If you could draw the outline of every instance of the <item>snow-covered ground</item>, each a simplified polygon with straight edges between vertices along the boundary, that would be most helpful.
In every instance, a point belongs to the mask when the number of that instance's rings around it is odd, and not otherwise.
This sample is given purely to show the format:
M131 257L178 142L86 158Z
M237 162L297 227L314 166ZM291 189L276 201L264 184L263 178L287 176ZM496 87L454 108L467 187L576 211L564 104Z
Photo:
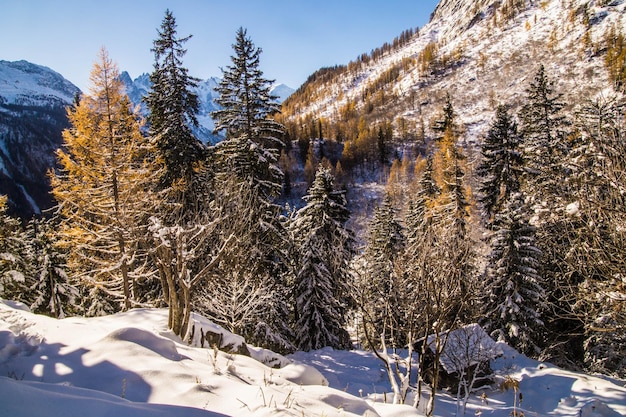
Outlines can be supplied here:
M285 358L262 349L250 348L252 357L224 353L183 343L167 329L167 311L160 309L139 309L106 317L55 319L32 314L18 304L0 300L0 417L75 416L153 417L158 416L370 416L395 417L424 415L413 407L383 404L390 389L380 363L371 353L357 350L348 352L325 349L308 353L300 352ZM506 346L501 346L505 354L493 364L501 379L507 376L518 380L523 399L518 407L528 416L626 416L626 388L623 381L571 372L525 358ZM514 392L487 388L481 401L479 393L470 400L466 415L509 416L513 409ZM457 409L455 398L442 392L435 407L436 416L454 416ZM193 320L204 328L213 325L197 315ZM261 362L282 362L282 369L271 368ZM226 334L235 343L240 341L237 336Z

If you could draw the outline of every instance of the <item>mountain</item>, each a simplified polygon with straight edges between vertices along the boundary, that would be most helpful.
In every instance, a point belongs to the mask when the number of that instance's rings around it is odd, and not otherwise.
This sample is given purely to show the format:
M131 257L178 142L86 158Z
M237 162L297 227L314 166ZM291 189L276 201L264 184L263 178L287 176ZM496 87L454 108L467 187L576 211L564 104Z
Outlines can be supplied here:
M319 70L283 104L283 115L296 126L303 126L306 120L323 120L331 126L325 130L340 135L345 140L361 118L371 126L391 120L396 138L419 136L421 125L427 129L442 110L447 92L451 96L454 109L466 131L465 138L468 142L480 141L494 115L496 106L502 102L516 111L540 64L544 65L548 76L556 81L555 90L564 94L564 102L572 103L610 93L613 82L605 64L607 53L607 41L614 29L616 33L626 33L625 0L442 0L431 16L430 22L421 29L404 33L393 41L345 65Z
M49 68L24 61L10 62L0 60L0 193L8 196L10 212L25 217L29 217L52 205L52 200L49 193L49 181L47 177L47 171L55 166L55 152L62 144L62 131L69 126L66 114L66 108L80 91L76 86Z
M280 83L278 84L274 84L271 88L270 93L278 98L277 102L282 103L296 90L284 84Z
M205 80L201 80L196 88L193 91L199 96L200 106L198 116L199 127L194 130L194 134L205 143L215 144L221 140L220 136L212 134L215 125L210 113L219 109L215 101L220 96L215 90L221 80L215 77L212 77ZM149 78L149 74L145 73L134 79L125 71L119 75L126 88L126 91L132 103L140 106L144 115L148 113L142 100L148 93L151 86ZM278 97L278 102L281 103L295 90L283 84L277 84L271 87L270 93Z

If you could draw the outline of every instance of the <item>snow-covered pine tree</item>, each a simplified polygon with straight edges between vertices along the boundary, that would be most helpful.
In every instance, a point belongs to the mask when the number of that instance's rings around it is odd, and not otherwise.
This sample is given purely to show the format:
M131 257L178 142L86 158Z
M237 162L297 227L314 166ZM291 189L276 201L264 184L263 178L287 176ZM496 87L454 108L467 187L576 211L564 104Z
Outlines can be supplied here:
M284 126L270 118L281 109L270 92L271 81L263 78L263 72L259 69L261 49L254 46L245 29L239 28L233 48L235 55L231 56L232 65L223 70L223 77L216 90L221 95L216 101L222 108L212 113L216 124L215 133L225 132L227 138L217 149L218 163L227 165L227 169L235 174L241 181L250 182L252 187L260 193L260 197L266 200L272 200L280 194L283 175L278 165L279 150L283 145L281 139L284 133Z
M63 131L64 146L57 154L61 170L51 174L52 192L58 204L63 221L59 229L59 238L69 251L68 268L74 278L81 278L86 286L97 287L97 294L106 295L127 309L139 295L135 286L136 279L152 276L152 270L145 269L147 253L141 248L146 236L146 218L151 209L153 197L149 190L153 175L148 159L152 152L150 141L141 134L139 117L132 112L130 102L124 92L117 67L110 59L106 50L102 49L91 73L92 87L90 93L83 96L78 105L67 110L72 128Z
M7 197L0 194L0 297L6 299L23 302L29 306L32 299L30 288L34 272L32 268L33 264L30 249L27 244L26 237L19 220L8 215L7 212Z
M237 30L231 66L227 66L223 73L223 78L216 90L220 93L219 105L221 109L213 113L216 124L216 133L225 132L227 138L217 146L215 152L216 178L219 184L230 184L224 192L229 193L226 204L242 217L254 219L249 228L239 240L247 246L252 244L252 248L244 249L235 257L238 267L244 268L261 282L269 286L267 290L275 295L273 301L260 306L265 311L259 311L255 328L245 330L244 335L253 342L267 346L283 343L289 333L286 282L286 270L287 233L280 219L281 207L274 202L281 192L283 175L278 165L278 158L284 127L269 117L280 109L270 93L271 82L264 78L259 66L261 49L255 47L244 28Z
M346 206L345 192L336 190L334 184L334 178L330 170L320 165L313 183L304 199L308 203L297 214L291 225L293 238L297 246L297 254L294 288L295 304L295 335L298 348L305 351L317 349L327 346L343 349L351 347L348 333L345 329L347 309L353 305L352 277L349 268L349 263L355 253L355 242L353 234L346 226L350 213Z
M57 318L63 318L69 315L80 313L79 296L79 290L71 282L66 270L67 253L58 246L56 230L58 223L56 217L49 218L33 219L27 224L26 232L29 244L31 248L35 275L30 290L34 298L30 304L31 311L41 314L45 314Z
M565 209L572 199L570 187L571 168L569 162L570 142L568 138L570 124L563 112L565 104L562 100L562 94L555 92L554 83L547 75L543 64L538 70L527 91L526 101L521 110L520 116L523 138L523 155L526 174L523 179L521 190L534 213L533 224L536 228L537 245L541 251L540 268L544 282L549 304L553 311L553 319L545 323L548 334L543 356L559 364L561 359L580 362L582 354L579 322L573 319L575 315L571 301L571 287L577 285L580 277L567 273L566 256L571 249L572 227ZM561 349L563 342L580 348L565 350Z
M518 192L510 195L501 210L496 215L493 223L494 233L491 239L491 251L487 266L486 298L483 302L484 326L496 339L505 341L524 354L536 357L540 352L544 334L543 329L544 324L541 318L546 308L546 297L542 279L538 272L540 251L535 243L535 229L530 223L530 214L524 203L524 196Z
M158 160L165 166L160 178L161 188L174 187L184 193L191 187L197 164L205 158L205 147L192 133L191 126L197 126L197 115L199 107L198 97L192 90L199 80L189 75L188 69L183 66L182 59L186 52L183 46L191 37L178 38L176 30L177 26L175 18L170 10L166 10L157 38L151 51L155 53L154 71L150 74L151 90L144 99L149 111L148 119L150 135L155 142ZM194 197L183 195L185 199Z
M392 346L404 345L406 335L400 330L404 323L403 315L398 308L401 302L398 272L396 265L405 249L406 241L403 228L398 218L390 196L386 195L380 205L375 209L373 217L368 226L366 246L363 254L365 267L358 283L361 308L363 317L363 325L367 343L372 348L380 347L380 338L384 337Z
M626 186L624 179L626 163L626 129L624 117L626 105L623 97L612 97L583 104L577 114L577 126L580 134L574 142L571 161L574 201L568 205L569 223L574 231L570 250L566 258L568 274L575 274L581 277L581 284L571 287L571 297L575 312L584 332L584 364L590 371L611 374L622 378L626 377L626 313L622 307L626 298L626 281L622 272L626 269Z
M562 111L565 105L561 100L563 95L554 92L554 82L547 77L543 64L541 65L527 91L526 103L522 107L520 114L524 144L523 154L526 166L528 187L534 205L543 209L543 217L547 216L566 201L564 186L567 182L568 168L564 162L569 151L569 144L567 139L569 123Z
M521 151L522 138L518 131L516 122L509 114L506 105L499 105L496 111L496 117L485 137L481 147L482 160L476 171L481 180L478 188L479 196L478 200L481 204L484 211L484 215L488 228L492 224L496 215L512 194L520 191L520 181L522 176L523 162Z

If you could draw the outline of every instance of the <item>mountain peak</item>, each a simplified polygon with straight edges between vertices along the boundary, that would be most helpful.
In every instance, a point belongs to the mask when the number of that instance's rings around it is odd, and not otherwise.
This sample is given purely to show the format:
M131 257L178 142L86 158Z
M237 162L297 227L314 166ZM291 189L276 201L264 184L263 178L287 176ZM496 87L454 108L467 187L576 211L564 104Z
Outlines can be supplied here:
M78 88L58 73L47 67L31 63L27 61L23 60L13 62L9 61L0 60L0 95L7 104L39 104L43 102L57 101L57 104L68 104L72 102L76 93L80 91Z

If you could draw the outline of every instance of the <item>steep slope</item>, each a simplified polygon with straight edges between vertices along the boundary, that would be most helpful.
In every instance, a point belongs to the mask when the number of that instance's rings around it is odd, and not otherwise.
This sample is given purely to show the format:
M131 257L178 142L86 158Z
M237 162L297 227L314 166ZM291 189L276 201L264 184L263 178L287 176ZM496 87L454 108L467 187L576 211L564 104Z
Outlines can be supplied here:
M63 142L61 133L68 125L66 114L66 106L70 105L79 89L57 73L48 68L23 61L12 62L0 61L0 193L8 196L10 212L27 218L42 211L53 203L49 194L49 182L46 174L48 170L55 166L55 152Z
M442 108L446 92L451 95L454 108L467 130L466 140L480 140L499 103L505 103L516 109L539 65L544 64L548 75L557 81L556 89L566 95L565 100L570 103L593 97L612 87L605 67L606 37L612 28L625 34L626 22L623 18L626 6L623 0L442 0L433 13L430 22L416 33L403 45L373 56L363 56L346 66L322 70L285 102L284 113L288 120L298 123L308 119L325 120L331 122L344 121L350 117L363 118L372 125L387 120L394 123L394 136L401 136L401 119L407 120L409 129L415 134L422 119L427 128Z

